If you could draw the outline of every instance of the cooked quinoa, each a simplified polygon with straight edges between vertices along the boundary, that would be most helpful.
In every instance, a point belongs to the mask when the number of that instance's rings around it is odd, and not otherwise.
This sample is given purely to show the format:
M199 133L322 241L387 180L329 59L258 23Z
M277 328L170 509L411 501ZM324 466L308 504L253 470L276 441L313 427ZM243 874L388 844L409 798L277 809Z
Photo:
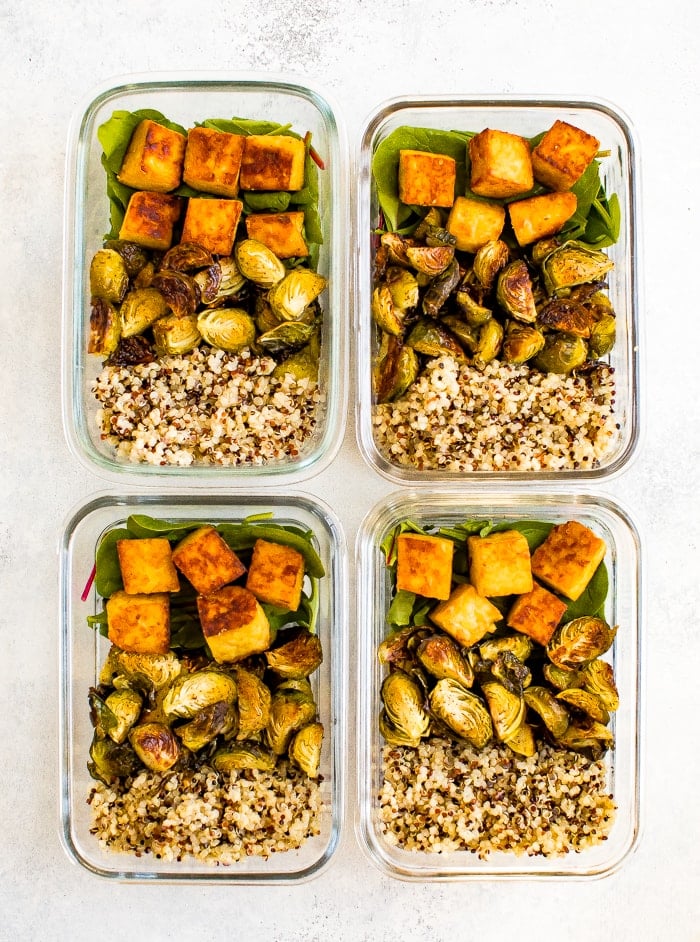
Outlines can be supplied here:
M112 786L96 783L89 796L93 817L92 832L103 847L140 856L148 854L166 861L178 861L188 857L209 863L229 865L251 856L269 857L273 853L297 849L309 838L320 834L323 801L320 784L281 760L274 771L249 770L220 773L206 767L196 771L157 773L145 772Z
M317 424L322 396L317 384L307 379L298 380L288 374L282 378L271 376L276 364L272 357L256 356L247 349L238 354L201 347L186 355L162 357L155 362L127 367L105 366L90 387L101 407L96 418L103 440L114 448L118 457L134 463L186 466L196 463L228 466L245 465L261 466L272 462L294 460L301 455Z
M481 372L446 355L429 361L421 375L404 396L393 402L375 406L373 418L376 447L393 463L419 470L472 471L555 471L565 469L587 470L597 468L618 439L619 429L614 409L615 387L613 367L603 364L577 375L546 374L522 365L512 365L493 360Z
M436 737L424 741L417 749L385 745L383 752L383 783L379 795L379 820L386 842L410 851L446 853L467 850L485 860L492 852L507 851L522 855L558 856L580 851L607 839L612 825L616 806L608 790L605 762L545 745L531 758L518 757L501 744L480 751Z

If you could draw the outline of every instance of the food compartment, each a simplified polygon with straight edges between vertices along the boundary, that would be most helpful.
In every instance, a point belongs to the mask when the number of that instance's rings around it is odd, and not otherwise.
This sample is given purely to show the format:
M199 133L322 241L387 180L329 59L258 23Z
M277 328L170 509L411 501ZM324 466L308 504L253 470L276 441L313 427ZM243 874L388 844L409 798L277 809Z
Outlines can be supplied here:
M304 881L318 875L331 860L341 837L343 810L343 759L345 719L346 555L341 527L331 511L319 502L300 496L262 498L124 497L104 495L77 509L68 521L61 544L61 837L68 856L96 875L118 879L263 883ZM170 587L169 628L163 627L162 606L168 607L164 578ZM273 577L284 554L290 578ZM139 716L126 715L133 699L137 701Z
M357 434L365 459L381 474L397 482L498 478L516 481L535 476L553 480L606 478L623 468L633 456L639 436L639 258L636 144L627 119L605 102L511 99L481 100L446 98L395 99L378 107L366 124L361 146L358 222L360 241L357 362L360 399Z
M359 787L357 829L361 844L376 867L401 880L442 880L547 877L591 878L609 874L620 866L636 846L640 824L641 693L640 628L642 602L640 543L636 527L625 510L604 497L535 494L480 497L445 491L395 493L369 511L357 540L359 625L358 719ZM580 591L566 576L562 558L548 574L547 562L558 558L538 547L562 532L586 572L587 586L575 601L566 597ZM440 543L455 567L441 589ZM397 563L398 543L404 539L403 563ZM591 678L580 672L592 662Z

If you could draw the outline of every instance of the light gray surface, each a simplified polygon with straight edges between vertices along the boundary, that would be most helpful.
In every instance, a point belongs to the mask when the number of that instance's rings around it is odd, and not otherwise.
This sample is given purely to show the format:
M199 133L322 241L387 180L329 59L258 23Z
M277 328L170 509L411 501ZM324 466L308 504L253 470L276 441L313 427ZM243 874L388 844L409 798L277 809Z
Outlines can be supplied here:
M0 940L124 938L228 939L261 936L271 940L380 939L698 939L700 914L697 791L700 763L697 741L698 601L698 420L697 207L699 191L698 71L695 6L690 0L674 3L531 0L470 0L436 3L407 0L277 0L269 3L156 0L115 4L0 0L2 250L0 254L3 388L0 398L0 638L0 820ZM59 845L57 817L57 538L68 509L106 485L69 455L60 424L59 368L63 175L67 124L76 105L97 82L124 72L185 69L292 71L327 89L339 103L353 143L367 115L379 101L404 93L546 94L604 97L622 108L635 125L642 153L644 407L645 435L637 459L623 475L601 488L631 509L644 535L647 591L645 620L646 698L643 835L636 854L612 877L589 883L406 885L383 878L362 855L352 829L354 749L349 742L348 830L335 862L319 879L298 888L261 888L123 885L101 881L69 862ZM392 487L364 466L356 448L352 409L342 450L331 467L303 487L335 505L351 544L365 511Z

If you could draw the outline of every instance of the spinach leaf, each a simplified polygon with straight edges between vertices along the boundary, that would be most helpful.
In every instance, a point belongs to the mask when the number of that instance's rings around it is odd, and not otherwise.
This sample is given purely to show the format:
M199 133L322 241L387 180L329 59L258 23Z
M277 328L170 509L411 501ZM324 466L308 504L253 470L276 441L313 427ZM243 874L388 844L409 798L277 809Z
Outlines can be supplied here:
M567 609L562 619L563 623L585 615L593 615L604 618L604 608L609 589L609 579L607 569L604 563L601 563L594 574L581 596L576 601L562 600L568 602Z
M397 538L401 533L408 532L412 532L427 535L427 531L414 521L410 520L405 520L389 531L380 543L380 548L385 558L388 567L392 568L396 565L397 542Z
M128 529L116 528L107 532L102 538L96 550L95 565L95 589L98 595L104 598L108 597L118 590L123 589L123 585L116 544L119 539L129 539L132 535Z
M247 213L262 212L284 212L289 208L291 195L288 191L272 191L252 192L246 192L241 194L244 209Z
M401 627L406 626L412 623L413 608L416 601L416 594L403 589L397 591L393 598L388 610L386 619L389 624Z
M309 534L300 532L298 528L294 528L277 524L248 524L244 523L236 524L223 523L217 526L217 530L229 546L235 551L251 548L257 539L262 539L288 546L297 550L304 559L307 573L313 578L322 578L325 574L325 569L319 556L311 542Z

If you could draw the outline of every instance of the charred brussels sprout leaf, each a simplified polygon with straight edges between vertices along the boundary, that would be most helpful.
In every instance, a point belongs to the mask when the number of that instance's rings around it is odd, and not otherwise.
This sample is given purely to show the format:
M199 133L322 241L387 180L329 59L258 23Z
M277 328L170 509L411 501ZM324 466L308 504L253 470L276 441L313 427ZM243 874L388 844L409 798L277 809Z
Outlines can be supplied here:
M180 757L180 749L176 738L172 730L165 724L158 722L150 722L133 727L129 733L129 742L143 764L152 771L164 772L173 767Z

